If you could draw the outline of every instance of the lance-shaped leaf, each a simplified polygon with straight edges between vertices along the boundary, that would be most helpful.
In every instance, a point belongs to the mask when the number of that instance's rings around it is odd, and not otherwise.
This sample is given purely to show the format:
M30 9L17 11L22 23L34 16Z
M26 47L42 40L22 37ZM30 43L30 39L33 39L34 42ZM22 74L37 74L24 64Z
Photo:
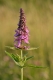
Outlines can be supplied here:
M30 65L26 65L23 67L27 67L38 68L45 68L47 67L40 66Z
M10 57L12 57L10 58L17 62L19 62L19 57L14 54L10 53L6 51L4 52Z
M35 56L29 56L31 57L27 57L26 60L28 60L34 57Z
M40 48L38 47L36 48L30 48L26 50L34 50Z
M14 54L12 54L13 59L17 62L19 62L19 57Z
M12 58L10 59L13 59L12 54L6 51L4 52L10 57Z
M20 55L17 54L17 56L19 59L20 62L21 60L21 59Z
M15 50L15 47L5 46L6 47L10 49Z

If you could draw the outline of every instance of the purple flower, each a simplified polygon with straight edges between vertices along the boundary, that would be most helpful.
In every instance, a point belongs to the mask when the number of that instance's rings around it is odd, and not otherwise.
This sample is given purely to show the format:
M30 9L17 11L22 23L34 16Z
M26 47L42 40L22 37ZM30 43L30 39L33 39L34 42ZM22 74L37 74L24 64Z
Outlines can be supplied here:
M29 39L28 40L29 32L27 25L26 27L26 22L24 13L22 7L20 10L20 17L17 30L14 31L16 32L14 36L15 36L15 44L14 44L16 48L25 49L28 47L24 45L23 46L23 42L27 44L30 42L28 41Z

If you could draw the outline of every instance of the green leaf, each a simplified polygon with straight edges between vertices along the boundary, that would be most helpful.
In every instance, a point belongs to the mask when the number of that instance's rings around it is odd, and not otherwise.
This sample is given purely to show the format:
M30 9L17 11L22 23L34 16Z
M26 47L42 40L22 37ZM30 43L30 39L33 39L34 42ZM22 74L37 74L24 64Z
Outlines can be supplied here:
M23 62L25 63L27 58L25 55L23 58Z
M22 67L19 62L19 58L15 55L6 51L4 52L14 61L17 66L21 68Z
M26 60L28 60L34 57L35 56L29 56L31 57L27 57Z
M15 47L5 46L6 47L10 49L15 50Z
M13 59L17 62L19 62L19 57L14 54L12 54Z
M36 48L30 48L26 50L34 50L40 48L38 47Z
M6 54L13 59L12 54L6 51L5 52Z
M10 53L6 51L4 52L10 57L12 57L10 58L17 62L19 62L19 57L18 57L14 54Z
M17 58L18 56L20 62L21 59L20 54L19 56L17 53Z
M39 68L45 68L47 67L39 66L31 65L27 65L23 67L28 67Z

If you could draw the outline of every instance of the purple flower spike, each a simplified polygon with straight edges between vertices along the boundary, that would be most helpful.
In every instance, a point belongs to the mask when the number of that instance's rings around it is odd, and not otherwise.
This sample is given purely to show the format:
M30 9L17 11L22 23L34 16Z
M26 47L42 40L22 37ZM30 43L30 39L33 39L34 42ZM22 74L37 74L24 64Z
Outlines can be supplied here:
M16 32L14 36L15 36L15 47L18 48L23 49L27 49L27 46L23 44L23 42L27 44L29 44L28 38L29 34L29 31L27 25L26 27L26 22L24 12L22 8L20 10L20 17L17 30L14 31Z

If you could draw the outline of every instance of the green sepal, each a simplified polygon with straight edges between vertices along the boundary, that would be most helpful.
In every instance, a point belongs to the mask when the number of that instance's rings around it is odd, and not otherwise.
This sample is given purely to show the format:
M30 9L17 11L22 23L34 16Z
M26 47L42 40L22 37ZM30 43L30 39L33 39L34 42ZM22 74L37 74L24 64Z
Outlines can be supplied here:
M35 56L29 56L31 57L27 57L26 60L28 60L34 57Z
M38 47L36 48L30 48L26 50L34 50L40 48Z

